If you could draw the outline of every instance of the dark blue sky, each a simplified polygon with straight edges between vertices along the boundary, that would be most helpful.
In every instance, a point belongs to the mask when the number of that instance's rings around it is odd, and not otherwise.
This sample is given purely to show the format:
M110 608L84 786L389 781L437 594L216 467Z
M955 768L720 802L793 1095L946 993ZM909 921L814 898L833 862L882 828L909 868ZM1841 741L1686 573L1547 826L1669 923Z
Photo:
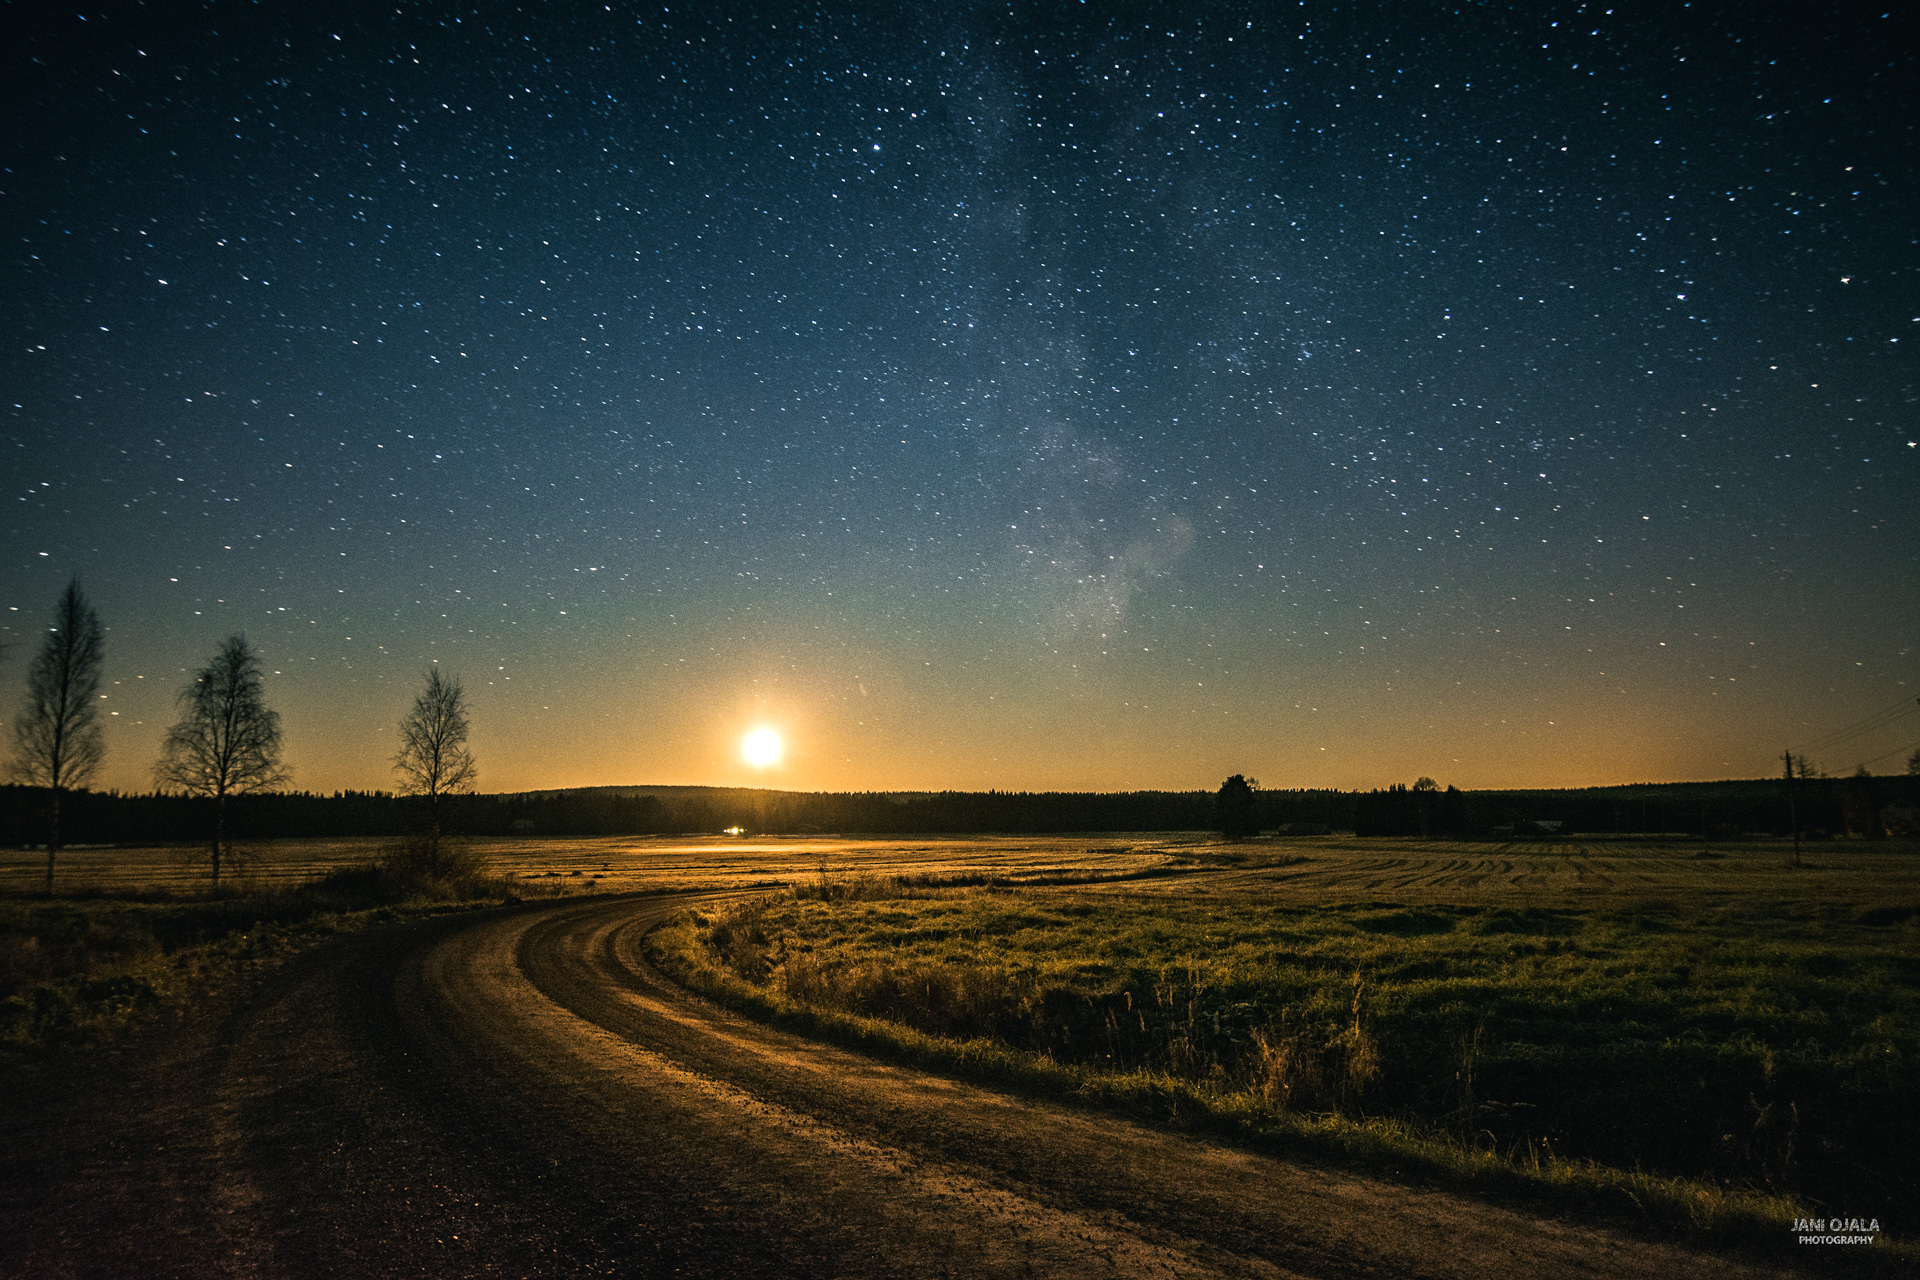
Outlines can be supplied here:
M235 629L262 647L299 786L385 786L394 726L427 663L458 671L471 691L483 786L746 781L833 788L1205 786L1237 770L1275 785L1382 785L1424 773L1466 786L1755 775L1777 754L1913 696L1917 573L1915 59L1888 10L1861 6L1513 6L964 6L813 11L730 6L369 6L334 22L303 7L220 4L7 9L7 384L6 665L15 681L62 584L77 573L109 625L110 782L143 787L178 684ZM1828 753L1835 769L1920 738L1920 712ZM787 763L761 774L737 762L739 734L762 722L786 734Z

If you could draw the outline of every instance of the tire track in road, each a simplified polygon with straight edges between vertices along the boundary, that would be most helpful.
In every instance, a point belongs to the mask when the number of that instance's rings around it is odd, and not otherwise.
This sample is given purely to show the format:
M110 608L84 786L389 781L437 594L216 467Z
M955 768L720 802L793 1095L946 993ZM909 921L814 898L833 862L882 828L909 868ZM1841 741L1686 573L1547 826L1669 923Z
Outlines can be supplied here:
M967 1218L967 1238L985 1240L1010 1228L1055 1248L1100 1240L1113 1274L1148 1274L1182 1265L1229 1274L1476 1276L1492 1274L1726 1276L1754 1274L1748 1267L1685 1250L1522 1215L1435 1191L1403 1188L1335 1171L1305 1168L1106 1117L1035 1103L886 1064L750 1022L689 994L655 972L641 953L644 931L687 903L603 904L543 915L522 928L471 939L504 1000L501 1021L533 1016L525 992L516 993L503 951L510 938L523 980L615 1054L645 1053L707 1085L717 1123L745 1126L815 1149L817 1160L908 1170L919 1191L910 1217L941 1188L968 1188L941 1202ZM1051 1252L1042 1274L1086 1274ZM633 1069L664 1080L666 1072L648 1062Z
M744 1020L684 991L655 972L642 955L645 930L699 898L601 898L450 917L338 938L296 958L226 1014L139 1055L13 1080L15 1110L0 1117L0 1277L661 1276L703 1277L1058 1276L1749 1276L1763 1273L1732 1261L1334 1171L1313 1169L874 1061Z
M731 1228L785 1241L786 1262L805 1274L835 1275L1284 1276L1289 1272L1254 1259L1244 1264L1205 1246L1194 1252L1165 1247L1094 1215L1063 1214L902 1147L879 1143L675 1059L691 1057L710 1067L715 1054L697 1041L710 1038L725 1058L745 1047L737 1036L702 1037L705 1022L621 988L601 995L589 957L613 930L630 931L671 914L681 904L653 902L557 911L466 932L427 955L421 972L423 993L461 1011L459 1031L471 1050L511 1076L579 1100L575 1131L602 1154L626 1149L637 1170L660 1159L663 1134L704 1179ZM635 1034L633 1009L658 1019L655 1035ZM662 1053L654 1044L683 1048L689 1040L705 1052ZM557 987L568 999L558 1003L548 993Z

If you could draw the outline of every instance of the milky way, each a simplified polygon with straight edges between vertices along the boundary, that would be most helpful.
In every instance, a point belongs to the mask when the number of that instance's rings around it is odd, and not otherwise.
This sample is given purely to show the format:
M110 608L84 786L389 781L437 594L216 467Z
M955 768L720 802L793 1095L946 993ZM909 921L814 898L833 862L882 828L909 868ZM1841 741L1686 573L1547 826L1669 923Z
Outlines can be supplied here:
M1913 695L1917 576L1915 60L1885 9L1476 6L1447 16L1397 7L1040 5L877 9L406 5L335 24L303 7L213 3L8 15L7 170L5 677L14 687L65 580L77 574L108 625L109 785L142 788L184 674L236 630L261 646L299 787L389 786L395 723L429 663L464 679L485 787L689 781L840 788L1209 786L1244 771L1272 786L1374 786L1427 774L1468 787L1738 776ZM1819 762L1896 771L1920 724L1903 712ZM763 722L785 732L787 761L761 773L738 761L739 735Z

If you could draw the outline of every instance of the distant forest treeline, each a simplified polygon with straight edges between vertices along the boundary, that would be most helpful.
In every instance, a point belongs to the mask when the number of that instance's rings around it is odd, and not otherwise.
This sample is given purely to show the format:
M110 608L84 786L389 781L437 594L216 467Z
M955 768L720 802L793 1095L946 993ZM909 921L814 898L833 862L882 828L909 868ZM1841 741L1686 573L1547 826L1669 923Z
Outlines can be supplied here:
M810 834L1017 833L1208 830L1217 826L1213 792L1068 793L1064 792L812 793L741 789L604 787L532 793L451 796L442 801L442 822L449 830L479 836L715 833L736 825L754 833ZM1256 793L1258 823L1265 831L1350 831L1361 836L1485 837L1503 835L1575 834L1667 832L1711 838L1791 832L1785 782L1766 780L1638 785L1567 790L1415 791L1266 790ZM383 792L347 792L326 795L300 792L242 796L229 800L228 832L240 839L403 835L421 826L424 802ZM78 791L63 797L62 843L99 844L185 843L203 840L211 827L211 800L181 795ZM1793 798L1801 831L1814 835L1912 834L1920 777L1797 780ZM17 847L45 840L46 791L37 787L0 786L0 840Z
M1790 805L1786 782L1778 779L1700 783L1648 784L1563 790L1466 791L1417 791L1401 788L1343 795L1349 806L1346 821L1333 824L1364 836L1419 836L1473 838L1510 833L1523 837L1553 834L1680 833L1712 839L1752 834L1790 835L1796 821L1802 835L1870 837L1915 834L1915 809L1920 806L1920 776L1796 779Z

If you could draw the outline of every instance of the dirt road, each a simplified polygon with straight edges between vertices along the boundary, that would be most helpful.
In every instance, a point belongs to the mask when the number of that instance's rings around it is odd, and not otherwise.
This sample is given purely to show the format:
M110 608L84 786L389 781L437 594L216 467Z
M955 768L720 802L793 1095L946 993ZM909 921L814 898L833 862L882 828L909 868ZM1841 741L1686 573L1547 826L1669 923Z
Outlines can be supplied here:
M641 935L687 899L628 897L513 909L343 938L300 957L218 1025L54 1079L45 1071L12 1081L0 1120L0 1274L26 1276L1314 1276L1740 1276L1763 1274L1736 1263L1343 1174L1317 1171L889 1067L734 1018L661 979L641 958Z

